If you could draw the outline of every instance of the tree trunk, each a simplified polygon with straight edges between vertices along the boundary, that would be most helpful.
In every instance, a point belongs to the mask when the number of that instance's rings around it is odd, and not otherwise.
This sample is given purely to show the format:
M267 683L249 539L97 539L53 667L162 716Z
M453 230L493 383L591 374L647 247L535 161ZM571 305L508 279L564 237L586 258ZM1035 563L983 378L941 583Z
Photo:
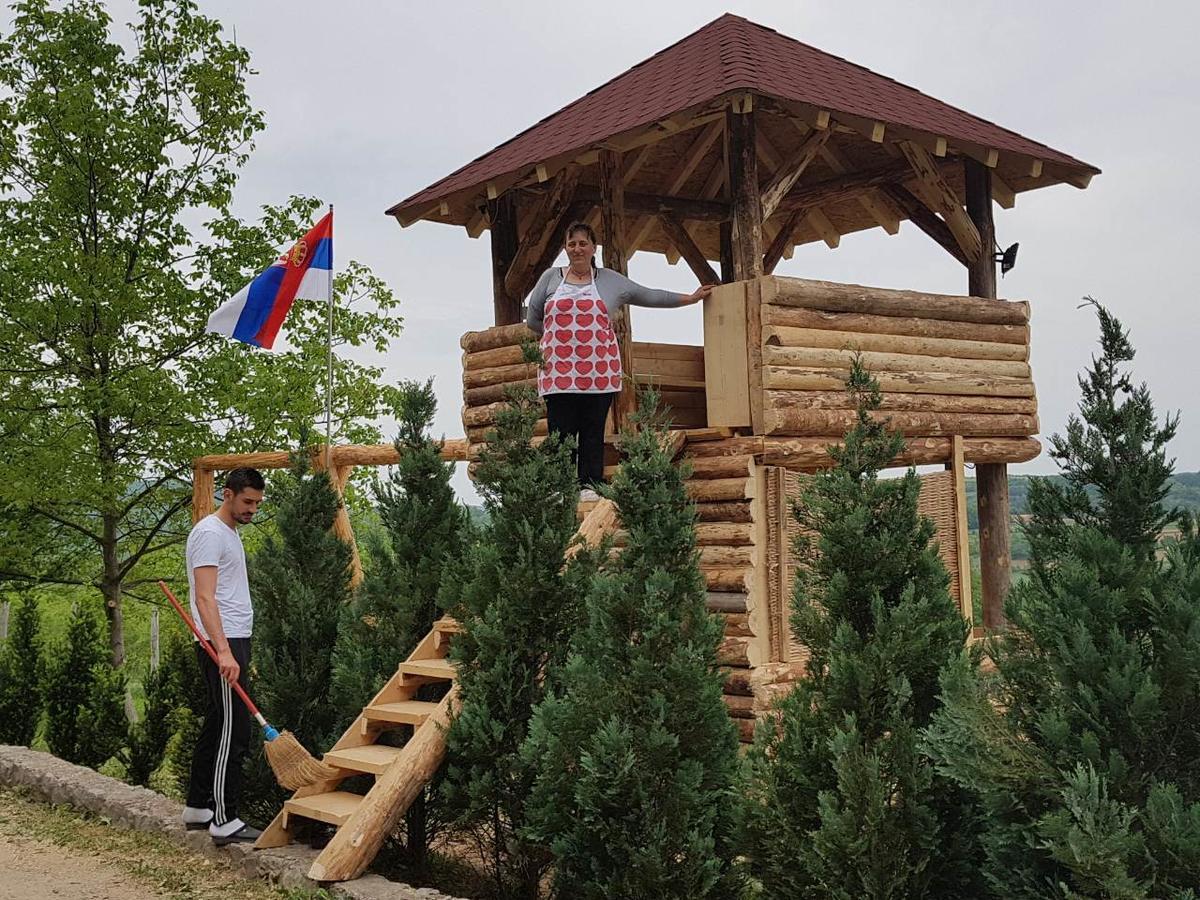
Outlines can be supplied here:
M116 533L117 529L116 516L106 513L102 518L103 528L102 534L103 538L102 548L103 570L100 586L105 602L105 612L109 628L109 639L112 664L115 668L120 668L125 662L125 645L121 599L122 581L120 573Z

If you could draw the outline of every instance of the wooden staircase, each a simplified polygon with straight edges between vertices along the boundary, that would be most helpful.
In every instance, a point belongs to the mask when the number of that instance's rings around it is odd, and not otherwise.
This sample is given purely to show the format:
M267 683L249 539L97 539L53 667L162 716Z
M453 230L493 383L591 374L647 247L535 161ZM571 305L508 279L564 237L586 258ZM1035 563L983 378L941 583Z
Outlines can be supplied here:
M297 817L335 825L337 832L312 865L308 876L317 881L342 881L356 878L372 860L384 840L436 772L445 754L445 735L458 695L453 664L446 658L450 638L458 629L457 623L447 617L439 620L324 757L324 762L341 770L337 778L298 789L254 845L259 848L282 846L292 841L291 825ZM412 736L402 748L378 743L381 736L397 726L412 726ZM415 699L420 686L435 683L449 683L450 689L439 703ZM366 774L376 779L365 795L340 789L343 780Z

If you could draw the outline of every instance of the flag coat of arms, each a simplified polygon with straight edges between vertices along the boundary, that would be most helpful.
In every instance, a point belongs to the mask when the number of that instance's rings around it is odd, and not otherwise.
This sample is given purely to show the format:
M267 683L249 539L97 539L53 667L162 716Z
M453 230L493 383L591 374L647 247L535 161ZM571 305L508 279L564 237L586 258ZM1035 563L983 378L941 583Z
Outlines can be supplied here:
M299 241L231 299L222 304L208 319L206 331L221 334L264 349L271 349L286 315L296 299L329 300L332 292L332 209Z

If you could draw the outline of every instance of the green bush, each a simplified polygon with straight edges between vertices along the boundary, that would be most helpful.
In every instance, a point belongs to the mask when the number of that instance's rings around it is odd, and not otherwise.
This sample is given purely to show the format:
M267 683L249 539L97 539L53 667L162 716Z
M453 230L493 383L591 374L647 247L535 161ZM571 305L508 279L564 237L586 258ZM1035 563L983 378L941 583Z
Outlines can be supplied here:
M397 392L399 432L395 445L400 460L376 492L376 507L384 533L374 532L368 557L373 561L353 601L345 609L334 654L331 699L341 713L342 725L349 725L429 630L439 614L437 599L444 571L460 558L471 534L469 518L450 486L455 464L441 459L441 444L428 434L437 408L432 382L401 382ZM434 804L432 787L416 800L406 817L401 854L415 868L426 867L429 845L442 825ZM436 684L421 688L420 699L441 699Z
M27 747L32 743L42 716L42 688L40 672L42 663L41 618L34 595L27 593L10 607L11 617L8 627L8 639L0 649L0 744L21 744Z
M11 615L8 638L0 649L0 743L30 746L35 736L43 709L42 685L40 679L41 658L41 624L37 601L31 593L26 593L21 599L10 607Z
M161 663L153 672L147 664L143 681L145 701L142 714L138 722L130 728L128 751L126 757L126 779L135 784L149 785L152 776L164 760L170 740L179 726L177 711L182 709L194 715L193 709L203 709L205 689L194 654L194 644L181 628L167 624L161 631Z
M568 447L552 437L536 448L532 443L534 425L541 414L539 401L525 390L497 418L497 438L481 458L476 483L491 519L476 547L453 576L446 579L442 605L460 620L463 630L451 645L451 656L458 666L462 706L450 729L444 795L459 824L472 829L483 851L484 863L498 897L536 898L551 856L544 848L524 838L526 809L538 767L519 754L535 708L560 671L575 624L587 575L581 563L564 568L564 554L575 529L577 487Z
M841 446L831 449L836 467L814 477L794 511L803 529L796 550L800 562L795 581L793 631L810 652L807 675L781 704L779 721L762 723L750 754L743 817L744 850L765 898L810 898L975 897L980 887L974 806L959 785L939 775L919 750L920 731L939 707L938 672L961 655L969 629L948 595L948 578L933 543L934 525L918 513L919 480L912 469L903 478L883 479L878 474L902 449L903 438L871 417L881 404L877 384L856 362L848 385L859 417Z
M629 538L621 555L596 576L586 597L584 623L572 640L570 660L548 696L539 704L523 752L524 763L538 774L528 810L528 835L554 852L553 886L556 897L730 898L740 889L732 863L733 787L737 765L737 736L723 702L716 650L723 636L723 621L705 610L706 588L695 547L695 508L685 493L685 474L664 448L666 430L653 423L655 399L646 397L638 423L642 430L622 440L626 457L610 488Z
M936 717L927 742L941 770L977 796L986 813L984 872L998 897L1193 897L1200 882L1200 628L1200 542L1185 519L1181 541L1163 548L1158 535L1181 516L1166 505L1172 467L1165 450L1175 431L1175 418L1159 424L1148 389L1134 385L1124 368L1135 352L1120 322L1098 305L1102 351L1081 381L1080 415L1050 441L1051 454L1063 471L1062 480L1034 479L1030 485L1032 567L1028 578L1013 588L1005 608L1012 629L989 647L996 673L983 677L961 665L947 672L942 685L948 703Z
M126 740L127 721L124 710L125 678L123 673L113 669L109 661L107 642L101 637L99 622L89 606L78 603L72 611L64 641L48 656L44 681L47 714L46 741L52 753L68 761L97 768L120 751Z
M309 472L304 456L298 453L295 467L271 483L277 533L269 536L250 560L249 577L255 612L252 695L269 721L279 729L289 729L310 752L320 753L335 735L340 718L330 699L333 654L339 618L352 597L350 575L351 548L331 531L340 502L327 472ZM261 751L248 754L243 802L248 816L262 822L274 815L287 794L278 786Z

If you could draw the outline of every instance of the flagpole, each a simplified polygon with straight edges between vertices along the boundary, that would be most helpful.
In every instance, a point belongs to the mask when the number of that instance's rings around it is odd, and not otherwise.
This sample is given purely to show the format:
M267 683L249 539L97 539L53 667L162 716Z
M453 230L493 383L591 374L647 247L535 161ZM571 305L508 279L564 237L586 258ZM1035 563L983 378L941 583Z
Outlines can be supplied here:
M327 314L327 373L325 422L326 426L326 468L332 476L332 451L331 430L332 408L333 374L333 352L334 270L333 261L331 253ZM334 210L331 203L328 210L331 217ZM332 220L331 222L331 240L332 238Z

